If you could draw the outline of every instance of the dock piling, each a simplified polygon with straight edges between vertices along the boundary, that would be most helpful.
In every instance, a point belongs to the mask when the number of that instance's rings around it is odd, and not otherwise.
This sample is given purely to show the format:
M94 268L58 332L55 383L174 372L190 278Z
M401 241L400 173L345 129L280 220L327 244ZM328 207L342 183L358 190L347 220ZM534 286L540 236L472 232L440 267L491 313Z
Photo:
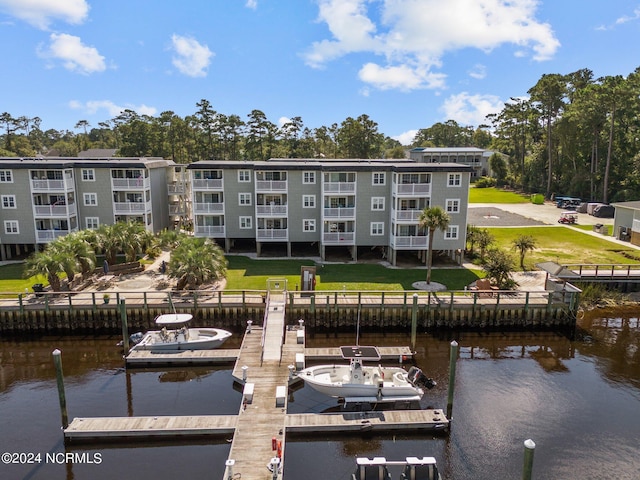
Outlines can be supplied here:
M450 355L449 378L448 394L447 405L447 417L451 420L452 412L454 391L456 370L456 364L458 355L459 345L455 340L451 342Z
M55 349L52 353L55 367L60 408L61 412L62 428L65 429L69 426L64 385L62 365L61 355L61 351L59 349Z
M532 476L533 461L535 449L535 443L532 439L528 439L524 441L525 452L524 450L524 460L522 480L531 480Z
M126 301L124 296L120 297L119 306L120 314L122 325L123 345L125 356L129 353L130 342L129 341L128 326L128 322L126 308Z
M417 325L417 318L418 298L418 294L414 292L413 297L413 301L411 315L411 347L413 352L417 351L416 350Z

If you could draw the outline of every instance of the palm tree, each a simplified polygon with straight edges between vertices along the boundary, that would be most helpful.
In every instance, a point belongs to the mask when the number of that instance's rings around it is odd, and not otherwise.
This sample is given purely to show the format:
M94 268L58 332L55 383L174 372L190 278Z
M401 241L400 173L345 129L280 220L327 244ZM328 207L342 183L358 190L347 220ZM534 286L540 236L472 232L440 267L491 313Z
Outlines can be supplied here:
M138 222L129 222L125 223L117 223L118 227L115 230L120 238L120 247L125 256L125 262L132 262L136 261L137 255L146 249L146 248L151 242L152 233L148 232L143 224Z
M485 254L489 246L493 243L495 239L493 235L486 229L480 229L476 234L476 243L478 244L480 251L480 256L481 262L485 262Z
M528 235L519 235L512 243L514 249L518 250L520 258L520 265L523 271L527 270L526 269L524 263L525 256L528 251L533 251L537 246L536 242L534 238Z
M67 235L60 237L50 244L47 248L64 255L66 259L64 268L69 284L73 281L76 273L81 273L85 276L95 268L96 260L95 251L79 232L74 232Z
M175 249L171 255L168 271L169 276L178 279L176 287L179 291L187 287L194 288L205 283L223 278L226 274L227 262L222 249L215 243L210 240L201 238L187 237Z
M33 253L27 260L25 265L24 276L27 278L32 276L41 275L45 276L53 291L60 291L60 279L59 274L65 270L65 263L68 261L66 255L53 249L47 248L44 250Z
M419 217L418 220L420 227L428 229L428 243L427 266L427 275L426 282L428 286L431 281L432 251L433 247L433 238L436 230L445 230L449 227L450 217L439 205L434 207L428 207L424 208Z

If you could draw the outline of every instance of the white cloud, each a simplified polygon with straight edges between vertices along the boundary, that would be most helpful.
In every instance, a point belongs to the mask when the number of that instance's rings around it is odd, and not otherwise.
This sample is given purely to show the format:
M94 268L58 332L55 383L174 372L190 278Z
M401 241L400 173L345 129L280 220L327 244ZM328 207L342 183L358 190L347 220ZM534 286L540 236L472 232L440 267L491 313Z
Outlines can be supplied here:
M83 103L76 100L69 101L69 108L76 110L80 110L89 115L93 115L104 109L110 117L116 117L125 110L132 110L141 115L148 115L152 116L156 115L157 111L156 107L150 107L143 104L139 105L128 104L122 105L118 105L109 100L94 100Z
M284 125L291 122L291 119L287 117L283 116L279 118L277 123L280 128Z
M486 70L486 66L479 64L477 64L473 66L473 67L469 72L469 76L470 76L475 79L483 79L485 78L487 73Z
M0 10L4 11L11 15L24 21L39 29L46 30L53 21L57 19L72 24L80 24L85 20L88 14L89 7L85 0L0 0Z
M66 34L56 34L54 33L50 35L50 43L48 47L44 48L40 47L38 53L43 58L62 61L62 65L68 70L86 75L93 73L106 70L105 58L100 54L96 48L84 45L79 37Z
M477 126L486 122L486 115L493 113L497 113L502 110L504 104L497 96L491 95L479 95L481 94L471 95L465 91L459 94L449 96L444 102L440 110L444 113L447 120L452 119L463 125L472 125Z
M182 73L188 76L195 77L203 77L207 75L207 69L211 63L211 58L214 54L206 45L200 44L196 39L175 34L172 37L172 49L175 54L172 59L173 65Z
M378 65L370 62L363 66L359 78L380 88L414 89L419 88L441 88L443 76L434 74L432 70L440 67L444 53L473 47L487 53L503 44L511 44L539 61L551 58L559 46L550 25L536 20L535 15L538 2L534 0L317 0L319 7L318 21L326 23L333 38L314 42L304 56L306 63L314 68L321 67L330 61L351 53L369 53L386 59ZM367 8L376 9L376 15L371 15Z
M622 24L638 20L640 19L640 8L637 8L633 10L633 14L631 15L625 15L616 19L616 24Z
M257 0L246 0L245 6L248 8L255 10L257 7Z
M419 130L415 129L390 137L400 142L403 146L407 146L411 144Z

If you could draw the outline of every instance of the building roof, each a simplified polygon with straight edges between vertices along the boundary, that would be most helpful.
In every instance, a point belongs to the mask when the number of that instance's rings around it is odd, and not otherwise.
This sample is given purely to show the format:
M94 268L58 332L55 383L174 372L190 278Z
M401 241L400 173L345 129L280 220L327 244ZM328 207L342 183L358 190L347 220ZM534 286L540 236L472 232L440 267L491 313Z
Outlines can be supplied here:
M487 150L475 147L417 147L410 150L412 152L435 153L455 153L459 152L472 153L482 153L487 151Z
M158 157L120 157L102 158L86 157L82 158L78 157L53 157L31 158L7 157L0 157L0 168L23 169L32 169L37 168L52 169L75 168L152 168L165 167L169 165L173 165L173 161L168 161Z
M636 210L640 210L640 201L630 201L626 202L619 202L611 203L612 206L626 208Z

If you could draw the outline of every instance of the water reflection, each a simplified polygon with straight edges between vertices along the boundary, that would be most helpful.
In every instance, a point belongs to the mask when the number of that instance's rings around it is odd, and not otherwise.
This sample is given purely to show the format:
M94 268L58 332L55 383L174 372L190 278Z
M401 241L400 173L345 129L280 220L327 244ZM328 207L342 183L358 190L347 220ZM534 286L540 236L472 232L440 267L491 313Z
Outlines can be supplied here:
M535 479L609 478L640 479L640 448L637 443L640 404L639 319L631 313L622 315L585 316L574 339L555 333L447 333L436 336L419 334L415 363L439 383L421 400L421 407L446 407L450 340L456 339L460 345L451 434L447 435L311 435L304 437L287 437L285 479L347 480L354 469L356 456L385 456L390 459L402 459L406 456L435 456L443 478L455 480L519 478L522 468L523 441L530 437L537 443L534 471ZM230 445L223 439L161 443L134 442L63 447L60 420L51 351L62 349L69 417L89 416L237 414L242 394L234 385L230 365L218 368L192 367L177 369L124 369L120 351L115 347L118 337L97 338L87 337L70 338L0 339L0 414L3 418L0 451L77 452L102 453L102 464L75 463L27 465L0 465L0 478L58 479L221 478ZM302 385L290 393L289 412L320 412L340 406L337 401ZM407 345L407 336L363 333L360 344ZM355 335L317 335L309 339L308 345L316 347L355 343Z

